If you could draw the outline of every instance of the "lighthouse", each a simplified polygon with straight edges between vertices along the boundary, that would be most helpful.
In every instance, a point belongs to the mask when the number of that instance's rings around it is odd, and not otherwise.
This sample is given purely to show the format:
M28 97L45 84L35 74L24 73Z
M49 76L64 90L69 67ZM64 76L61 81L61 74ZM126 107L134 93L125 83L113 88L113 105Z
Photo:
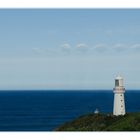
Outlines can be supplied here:
M123 83L123 78L121 76L117 76L115 79L115 86L113 90L114 94L114 102L113 115L117 116L121 115L125 115L125 101L124 97L125 89Z

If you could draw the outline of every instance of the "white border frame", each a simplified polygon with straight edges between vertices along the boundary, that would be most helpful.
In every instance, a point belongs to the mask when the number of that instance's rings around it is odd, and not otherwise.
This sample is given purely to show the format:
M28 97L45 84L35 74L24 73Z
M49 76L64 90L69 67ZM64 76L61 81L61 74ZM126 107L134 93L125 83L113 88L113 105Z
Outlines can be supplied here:
M139 0L0 0L0 7L3 8L140 8L140 4Z
M0 0L0 8L140 8L140 2L137 0L90 0L46 0ZM0 132L0 139L3 140L29 140L76 140L119 140L117 139L124 140L139 140L140 136L140 132L93 132Z

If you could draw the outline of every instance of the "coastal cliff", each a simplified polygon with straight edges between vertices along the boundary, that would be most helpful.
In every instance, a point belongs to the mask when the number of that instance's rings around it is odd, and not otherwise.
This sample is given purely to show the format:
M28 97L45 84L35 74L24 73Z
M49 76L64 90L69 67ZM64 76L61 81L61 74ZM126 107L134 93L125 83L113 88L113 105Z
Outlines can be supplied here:
M110 114L96 114L92 113L90 114L84 115L70 122L68 122L64 124L58 128L55 129L55 131L140 131L140 113L129 113L123 116L114 116Z

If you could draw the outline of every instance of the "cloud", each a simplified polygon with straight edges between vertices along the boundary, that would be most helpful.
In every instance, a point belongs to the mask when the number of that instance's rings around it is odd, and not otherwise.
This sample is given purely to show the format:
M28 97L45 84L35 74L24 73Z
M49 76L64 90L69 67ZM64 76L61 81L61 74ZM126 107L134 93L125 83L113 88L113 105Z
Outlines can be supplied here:
M104 52L108 50L108 46L104 44L98 44L93 47L94 51L100 52Z
M71 55L86 54L90 55L99 54L118 54L116 53L125 54L127 53L132 54L139 53L140 51L140 43L129 45L121 43L117 43L112 45L104 44L103 43L94 45L93 47L89 46L88 45L84 43L80 43L74 46L72 46L68 43L65 43L60 46L62 47L48 48L40 47L36 47L32 48L32 51L40 56L54 56Z
M114 45L112 49L116 52L126 52L133 53L131 52L135 53L140 51L140 44L139 43L137 44L128 45L126 44L118 44Z
M65 49L70 49L71 48L70 44L66 43L62 45L62 48Z
M77 43L76 48L88 48L88 46L86 44L82 43L78 44Z
M132 50L136 51L140 51L140 44L133 44L131 47Z
M124 44L118 43L119 44L115 44L112 49L115 51L119 52L126 51L129 49L129 46L128 46Z
M87 45L83 43L80 43L76 45L76 51L80 52L81 53L87 52L89 49L88 45Z
M67 43L61 45L61 50L63 53L70 54L71 50L71 45Z

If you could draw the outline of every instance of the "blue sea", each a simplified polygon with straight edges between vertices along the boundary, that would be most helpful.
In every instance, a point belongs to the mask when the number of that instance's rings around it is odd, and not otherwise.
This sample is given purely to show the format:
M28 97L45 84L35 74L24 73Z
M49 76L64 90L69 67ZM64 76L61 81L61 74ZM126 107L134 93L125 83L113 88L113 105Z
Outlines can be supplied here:
M87 90L71 91L73 90L67 91L63 90L47 91L0 91L0 131L52 131L64 123L72 120L80 116L85 114L94 112L97 107L101 113L112 113L113 107L113 92L108 90ZM140 112L140 90L129 90L125 92L126 110L128 112Z

